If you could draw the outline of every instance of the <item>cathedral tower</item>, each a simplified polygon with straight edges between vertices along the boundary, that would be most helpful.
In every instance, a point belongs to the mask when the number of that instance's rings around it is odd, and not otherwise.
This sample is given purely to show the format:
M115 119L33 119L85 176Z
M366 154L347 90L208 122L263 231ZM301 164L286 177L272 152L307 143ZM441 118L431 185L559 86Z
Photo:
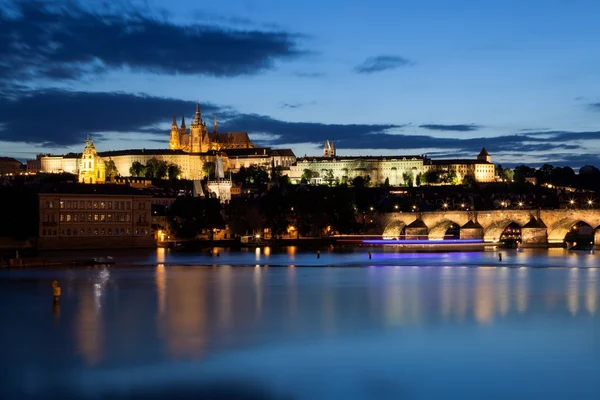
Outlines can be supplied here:
M334 142L332 141L326 140L323 151L323 157L329 158L330 157L334 157L336 156L336 152Z
M189 151L192 153L198 153L205 152L209 150L205 144L208 139L206 132L206 126L204 122L201 117L200 106L197 102L195 117L193 121L190 126Z
M169 144L169 149L174 150L181 149L180 133L178 128L177 126L176 117L174 114L171 129Z

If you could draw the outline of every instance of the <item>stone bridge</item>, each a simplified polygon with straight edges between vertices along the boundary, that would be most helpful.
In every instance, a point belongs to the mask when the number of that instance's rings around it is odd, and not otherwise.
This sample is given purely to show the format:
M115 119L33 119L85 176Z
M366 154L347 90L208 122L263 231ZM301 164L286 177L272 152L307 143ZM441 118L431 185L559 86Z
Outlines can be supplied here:
M453 225L460 227L460 237L464 239L482 239L487 242L497 242L504 231L511 223L515 223L521 227L522 246L527 247L541 247L562 245L566 235L571 228L579 222L583 222L591 226L594 231L594 242L600 247L600 209L520 210L509 210L503 209L486 211L454 211L420 212L409 213L399 212L374 214L371 219L377 224L385 239L399 238L403 232L407 239L443 239L448 229Z

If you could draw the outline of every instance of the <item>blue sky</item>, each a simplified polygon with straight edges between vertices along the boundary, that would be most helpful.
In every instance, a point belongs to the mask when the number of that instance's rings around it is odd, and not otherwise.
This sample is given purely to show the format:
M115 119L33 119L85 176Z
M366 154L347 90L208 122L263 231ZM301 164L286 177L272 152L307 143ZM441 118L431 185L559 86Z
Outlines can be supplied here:
M150 0L107 2L0 0L0 154L25 159L41 152L80 151L86 134L92 134L101 150L166 147L172 114L193 116L195 101L201 101L206 121L216 112L223 130L247 130L258 144L292 148L298 156L319 154L325 139L335 139L340 154L427 154L433 157L473 157L485 145L496 162L567 165L600 164L597 154L600 147L600 24L600 1L313 1L234 1Z

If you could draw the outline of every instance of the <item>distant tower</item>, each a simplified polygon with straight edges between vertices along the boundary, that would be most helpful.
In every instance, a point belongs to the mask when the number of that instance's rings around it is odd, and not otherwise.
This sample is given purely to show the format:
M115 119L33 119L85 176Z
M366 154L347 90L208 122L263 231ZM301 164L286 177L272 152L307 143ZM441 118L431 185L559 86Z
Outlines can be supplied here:
M79 183L89 183L93 184L105 182L105 166L104 161L98 154L92 139L88 136L86 140L86 144L80 161L79 170Z
M181 148L180 134L179 130L177 126L176 117L176 115L173 115L173 119L171 129L169 144L169 148L172 150L176 150Z
M490 155L484 147L481 151L477 157L477 160L483 162L491 163L491 157Z
M327 158L336 156L336 152L334 142L332 141L326 140L325 145L324 144L323 156Z
M213 133L218 133L218 126L216 114L214 114L213 131Z

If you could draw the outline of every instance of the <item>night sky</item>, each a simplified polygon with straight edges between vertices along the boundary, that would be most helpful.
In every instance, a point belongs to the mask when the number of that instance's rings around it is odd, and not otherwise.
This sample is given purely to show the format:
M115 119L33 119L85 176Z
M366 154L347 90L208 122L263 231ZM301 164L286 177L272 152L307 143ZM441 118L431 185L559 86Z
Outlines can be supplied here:
M167 148L172 114L192 120L195 101L200 101L205 120L210 127L215 113L222 131L245 130L258 145L293 148L297 156L320 154L324 139L335 140L340 155L426 154L435 158L475 156L484 145L495 162L566 165L577 168L589 163L600 166L600 1L596 0L436 0L387 1L309 0L298 1L260 0L199 1L195 0L62 1L0 0L0 155L28 159L39 153L81 151L87 134L91 134L100 150L140 148Z

